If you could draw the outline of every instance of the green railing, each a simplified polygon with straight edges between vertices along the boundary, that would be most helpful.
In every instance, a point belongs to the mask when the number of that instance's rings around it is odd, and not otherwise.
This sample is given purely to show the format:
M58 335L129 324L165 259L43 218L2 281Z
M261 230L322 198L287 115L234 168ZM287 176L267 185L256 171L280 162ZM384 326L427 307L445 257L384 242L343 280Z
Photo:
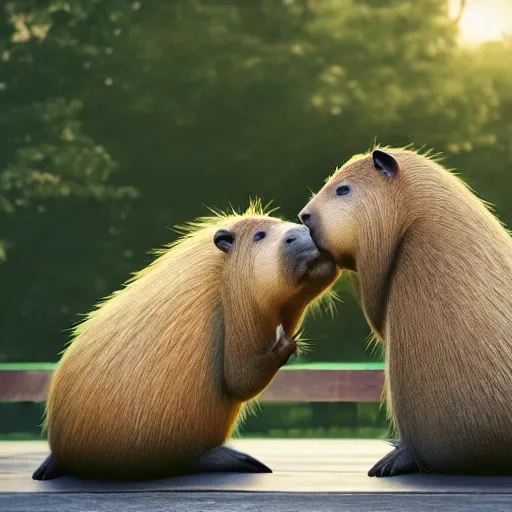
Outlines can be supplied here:
M264 402L332 402L336 401L355 402L379 402L384 380L383 363L376 362L366 363L317 363L291 364L282 368L259 399ZM48 387L56 363L0 363L0 402L40 402L45 400Z

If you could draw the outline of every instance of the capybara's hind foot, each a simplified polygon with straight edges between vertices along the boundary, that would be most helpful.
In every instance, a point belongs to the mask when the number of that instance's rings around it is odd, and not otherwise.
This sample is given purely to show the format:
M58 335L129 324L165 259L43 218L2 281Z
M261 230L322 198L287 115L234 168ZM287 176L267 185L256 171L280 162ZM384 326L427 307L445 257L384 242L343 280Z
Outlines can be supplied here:
M367 476L374 477L372 476L379 477L394 476L409 473L416 473L421 471L411 452L409 449L398 442L392 442L391 444L396 447L394 450L385 456L370 469Z
M65 473L55 458L51 453L33 474L32 478L39 481L55 479L65 475Z
M271 469L251 456L233 449L226 446L220 446L202 455L192 469L192 473L232 472L237 473L272 473Z

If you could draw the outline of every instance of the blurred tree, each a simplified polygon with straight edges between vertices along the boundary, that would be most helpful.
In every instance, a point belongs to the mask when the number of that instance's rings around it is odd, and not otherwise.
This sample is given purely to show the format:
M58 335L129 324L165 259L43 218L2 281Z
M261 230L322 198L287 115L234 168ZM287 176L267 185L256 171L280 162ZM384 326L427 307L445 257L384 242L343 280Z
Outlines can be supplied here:
M276 200L284 216L294 219L312 191L318 189L329 174L347 158L368 148L374 139L390 145L416 144L446 153L446 166L455 167L484 198L495 203L500 217L511 225L512 70L508 67L512 54L510 42L498 42L474 48L462 48L457 42L457 23L448 17L446 0L247 0L180 0L144 3L117 0L66 2L9 1L0 25L2 139L0 195L18 214L2 217L2 237L14 242L9 260L0 266L1 351L11 360L55 360L68 335L60 332L135 271L151 261L146 252L175 238L167 228L207 212L202 205L244 207L250 195ZM359 308L351 297L348 283L341 279L339 288L344 300L334 321L324 317L310 319L306 335L316 340L309 358L319 360L364 360L370 357L364 341L370 332ZM134 194L122 184L131 184L142 197L127 209L124 199ZM20 212L17 200L33 206ZM69 190L66 202L49 200L63 195ZM46 214L37 214L44 196ZM110 201L89 201L90 196Z
M0 164L0 219L22 208L32 208L36 212L44 212L47 200L59 198L90 197L97 199L122 199L136 195L134 188L114 186L108 183L116 164L106 150L83 131L80 119L86 75L94 62L108 59L108 44L126 20L131 8L121 1L110 1L107 10L104 3L97 0L70 3L62 0L35 1L31 0L3 2L0 26L0 124L1 141ZM0 244L0 262L6 258L6 241Z

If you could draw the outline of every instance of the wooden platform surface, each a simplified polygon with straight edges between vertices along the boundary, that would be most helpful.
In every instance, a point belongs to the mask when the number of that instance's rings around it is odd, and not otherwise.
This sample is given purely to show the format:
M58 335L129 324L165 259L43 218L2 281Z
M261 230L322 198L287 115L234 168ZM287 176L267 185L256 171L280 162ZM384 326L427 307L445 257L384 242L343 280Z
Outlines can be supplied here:
M45 442L0 442L0 508L1 512L52 511L171 511L177 510L196 511L263 511L267 512L316 511L438 511L512 511L512 478L488 478L446 477L434 475L417 475L380 479L368 478L366 473L373 463L391 449L385 442L373 440L234 440L231 445L256 457L273 468L274 474L258 475L224 474L201 475L141 483L112 483L88 482L67 478L46 482L31 481L31 473L48 453Z

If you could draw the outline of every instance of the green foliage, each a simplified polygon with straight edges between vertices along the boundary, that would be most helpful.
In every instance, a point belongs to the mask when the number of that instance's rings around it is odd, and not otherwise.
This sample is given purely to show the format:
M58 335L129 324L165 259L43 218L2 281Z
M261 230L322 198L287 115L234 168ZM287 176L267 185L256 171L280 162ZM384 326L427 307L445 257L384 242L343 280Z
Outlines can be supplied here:
M7 164L0 177L0 203L4 212L13 213L17 208L30 206L51 198L66 198L72 196L90 196L100 200L134 197L136 192L128 187L115 187L108 184L111 173L116 167L111 157L102 146L94 144L91 138L83 134L81 124L77 118L82 105L77 100L68 102L61 98L18 108L12 108L3 118L8 135L6 145L10 142L15 149L12 161ZM31 133L22 138L21 134L27 130L28 125Z
M375 403L323 403L301 404L275 403L273 404L262 404L261 411L257 416L249 416L244 425L242 432L236 437L265 437L324 438L386 438L389 433L389 427L383 410ZM45 438L45 432L41 432L39 427L44 410L44 403L0 403L0 413L6 420L0 426L0 440L33 440Z
M68 338L67 329L129 276L152 261L147 252L172 241L176 236L167 228L209 213L205 207L245 209L250 196L275 201L281 215L291 220L334 168L355 153L362 153L376 140L384 144L425 146L445 154L445 165L456 168L481 197L495 204L500 219L512 226L512 67L512 40L502 40L468 48L458 44L456 23L447 16L447 0L182 0L150 2L119 0L10 0L0 5L0 326L0 359L11 361L55 360ZM310 316L304 337L312 340L309 361L367 361L373 357L366 349L369 330L345 275L336 286L342 301L333 320L328 316Z
M61 0L41 2L27 1L6 2L3 6L0 33L0 129L2 134L0 162L0 218L21 208L31 207L42 212L48 200L78 197L90 197L100 200L133 198L137 194L133 188L116 186L109 183L116 164L106 150L84 131L80 117L84 102L84 76L93 65L101 65L109 53L107 44L115 37L129 9L124 2L110 2L106 11L105 2L97 1L66 2ZM6 243L0 249L0 262L6 259ZM98 27L93 24L103 15L108 17Z

